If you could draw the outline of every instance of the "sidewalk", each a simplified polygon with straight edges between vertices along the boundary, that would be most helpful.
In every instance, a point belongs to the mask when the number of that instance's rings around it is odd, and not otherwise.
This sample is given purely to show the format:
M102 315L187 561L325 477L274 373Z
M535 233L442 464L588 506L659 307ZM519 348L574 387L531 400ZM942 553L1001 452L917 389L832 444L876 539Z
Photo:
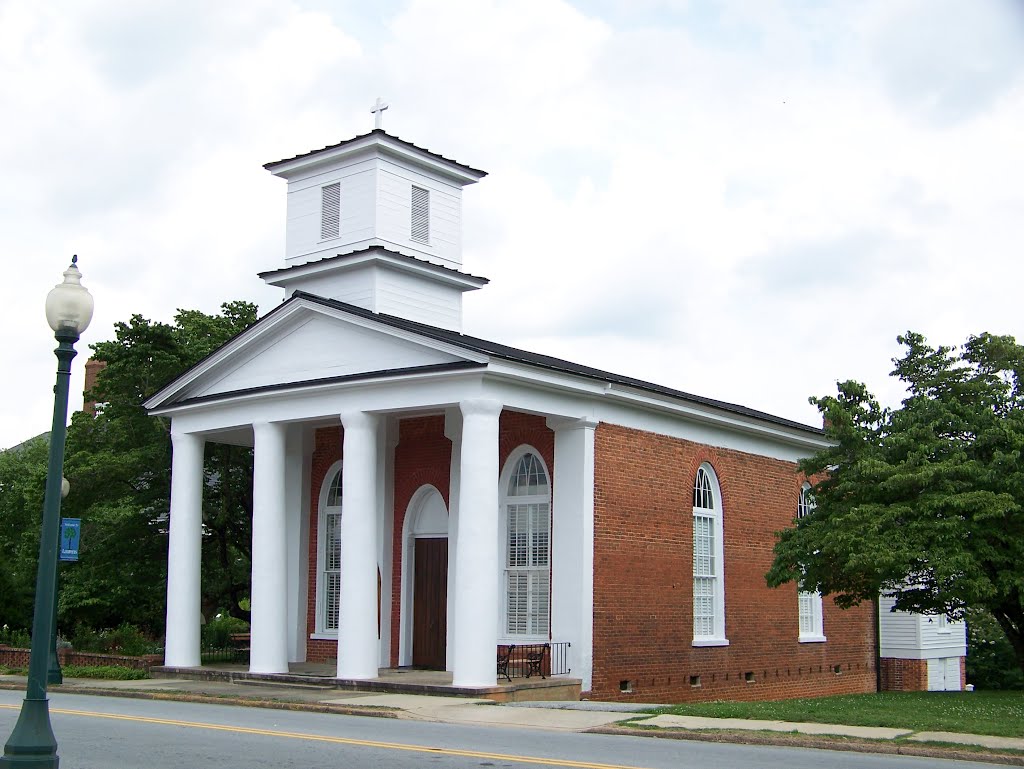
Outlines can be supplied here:
M743 733L758 734L761 743L766 733L844 738L875 741L884 746L897 739L923 743L938 742L1000 750L1024 751L1024 739L941 732L917 732L907 729L741 719L722 719L668 715L651 715L642 711L659 705L594 702L526 702L499 704L489 700L427 695L344 691L333 687L171 679L152 679L125 681L68 678L55 692L210 702L312 710L450 723L522 727L562 731L610 730L624 720L631 733L652 736L696 737L712 730L729 733L731 741L741 742ZM0 676L0 688L24 690L24 676ZM1024 765L1024 755L1007 757L1012 763ZM975 760L985 760L985 754L972 755Z

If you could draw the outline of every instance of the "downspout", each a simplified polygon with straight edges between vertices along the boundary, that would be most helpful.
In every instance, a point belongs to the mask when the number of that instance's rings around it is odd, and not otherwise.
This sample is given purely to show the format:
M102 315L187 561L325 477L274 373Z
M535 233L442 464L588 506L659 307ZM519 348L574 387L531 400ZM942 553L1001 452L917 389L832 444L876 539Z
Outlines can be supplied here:
M873 613L873 624L875 648L876 674L876 692L882 692L882 677L880 652L881 648L880 625L880 619L879 614L880 608L877 595L872 601Z

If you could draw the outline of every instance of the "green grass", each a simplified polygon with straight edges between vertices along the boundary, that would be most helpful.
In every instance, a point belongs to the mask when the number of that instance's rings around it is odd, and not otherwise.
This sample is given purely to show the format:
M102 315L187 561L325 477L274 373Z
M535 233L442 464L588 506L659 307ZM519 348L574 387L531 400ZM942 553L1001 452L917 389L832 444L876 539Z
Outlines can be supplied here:
M845 724L861 726L880 726L912 729L916 731L947 731L1024 738L1024 691L977 691L972 692L923 692L846 695L822 698L755 702L715 702L684 704L658 709L657 713L724 718L739 718Z

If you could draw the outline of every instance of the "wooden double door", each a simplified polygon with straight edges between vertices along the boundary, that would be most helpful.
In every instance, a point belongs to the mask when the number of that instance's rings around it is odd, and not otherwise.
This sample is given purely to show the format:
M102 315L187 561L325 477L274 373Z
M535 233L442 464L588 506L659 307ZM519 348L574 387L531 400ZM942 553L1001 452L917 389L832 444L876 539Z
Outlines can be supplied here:
M414 538L413 617L412 662L414 667L428 669L444 670L446 666L448 543L447 537Z

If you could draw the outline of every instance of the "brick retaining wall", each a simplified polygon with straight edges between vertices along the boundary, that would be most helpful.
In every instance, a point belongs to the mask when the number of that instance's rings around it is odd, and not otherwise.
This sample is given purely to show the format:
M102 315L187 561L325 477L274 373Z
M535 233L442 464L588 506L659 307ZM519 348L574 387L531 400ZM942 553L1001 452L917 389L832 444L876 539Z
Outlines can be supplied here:
M58 658L62 666L68 665L81 666L116 666L148 671L152 666L163 665L163 654L145 655L140 657L82 652L61 648L58 652ZM12 668L26 668L29 664L31 650L0 645L0 664Z

